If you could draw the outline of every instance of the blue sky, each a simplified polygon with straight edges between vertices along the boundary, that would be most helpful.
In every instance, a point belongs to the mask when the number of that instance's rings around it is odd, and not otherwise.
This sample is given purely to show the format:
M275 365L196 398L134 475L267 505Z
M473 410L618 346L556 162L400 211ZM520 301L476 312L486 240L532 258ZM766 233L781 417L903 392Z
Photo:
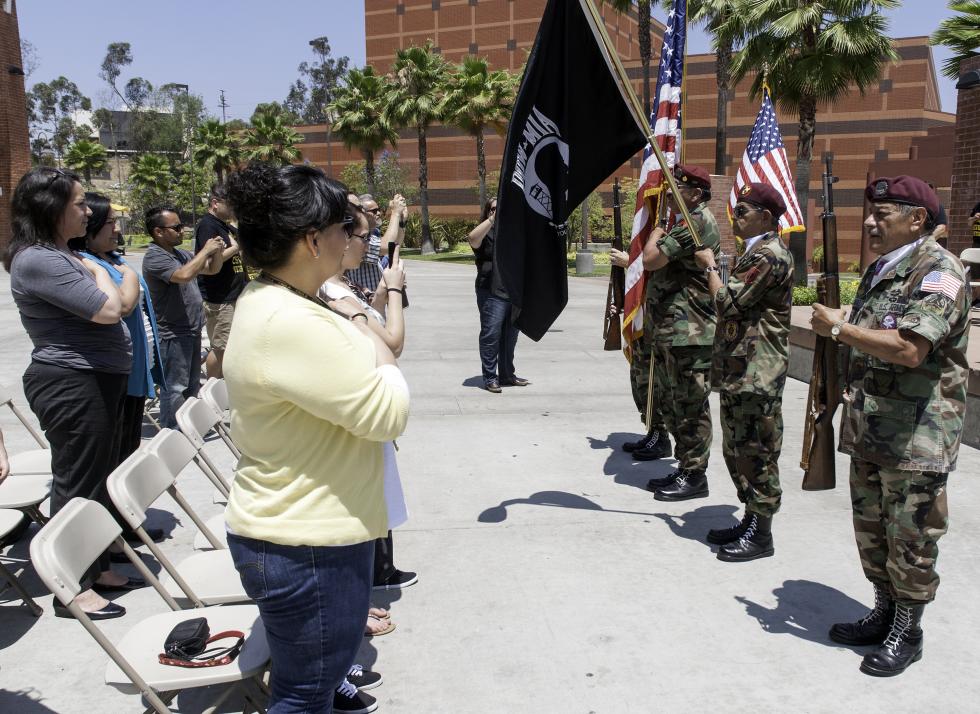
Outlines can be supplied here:
M363 0L167 0L101 0L87 3L65 0L18 0L21 36L35 45L41 63L29 82L48 81L64 73L98 106L104 103L106 87L97 74L109 42L131 42L134 62L121 79L139 75L158 85L171 82L189 84L191 91L203 97L210 112L220 117L219 89L225 90L229 118L248 118L258 102L283 99L297 75L297 64L313 58L307 41L326 34L335 56L347 55L356 66L365 63ZM891 34L895 37L930 34L949 13L943 0L905 0L903 8L891 13ZM955 111L956 92L951 81L939 78L944 111ZM689 52L710 52L710 41L703 33L692 29ZM937 68L948 54L942 47L934 49Z

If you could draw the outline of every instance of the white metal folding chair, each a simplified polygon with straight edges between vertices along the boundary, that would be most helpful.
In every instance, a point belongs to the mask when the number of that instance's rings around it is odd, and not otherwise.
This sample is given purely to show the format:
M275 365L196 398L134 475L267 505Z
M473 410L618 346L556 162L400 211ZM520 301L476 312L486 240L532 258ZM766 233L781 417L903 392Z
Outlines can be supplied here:
M214 427L219 434L237 458L241 458L241 452L231 438L230 429L223 423L230 413L230 405L226 383L223 379L209 378L207 382L203 385L198 396L204 401L218 414L219 418Z
M19 581L16 574L9 569L2 563L0 563L0 577L7 580L18 596L36 617L40 617L43 611L30 595ZM0 538L4 537L19 527L23 514L18 511L10 509L0 509Z
M163 580L164 585L174 597L187 599L195 606L249 602L229 551L210 531L176 487L176 474L169 469L164 461L150 453L138 451L111 473L107 482L109 495L119 512L159 562L169 576ZM146 518L146 510L164 493L168 493L207 538L215 550L196 553L184 559L176 566L148 536L142 525Z
M41 579L110 657L105 676L106 683L124 692L141 693L150 704L150 710L162 714L171 711L167 705L183 690L221 684L242 685L247 702L259 711L264 711L260 703L265 697L261 679L270 659L266 636L257 607L249 605L199 609L198 614L207 618L211 632L238 630L245 634L245 642L237 658L228 664L210 667L188 668L163 665L157 660L165 639L174 626L187 619L190 613L177 609L176 603L133 550L120 536L121 528L104 507L95 502L75 497L35 535L30 548L32 562ZM81 591L80 580L103 551L112 543L118 544L146 580L164 599L173 611L152 616L136 624L114 645L74 601ZM216 705L225 700L234 689L226 688Z
M237 447L218 425L222 425L222 415L202 399L193 397L186 400L176 413L176 418L178 426L183 433L199 448L203 448L206 436L213 430L219 436L235 459L241 458L241 453Z
M0 383L0 403L8 407L16 417L28 431L41 448L8 455L12 475L43 474L51 475L51 453L48 443L23 412L14 404L12 390Z

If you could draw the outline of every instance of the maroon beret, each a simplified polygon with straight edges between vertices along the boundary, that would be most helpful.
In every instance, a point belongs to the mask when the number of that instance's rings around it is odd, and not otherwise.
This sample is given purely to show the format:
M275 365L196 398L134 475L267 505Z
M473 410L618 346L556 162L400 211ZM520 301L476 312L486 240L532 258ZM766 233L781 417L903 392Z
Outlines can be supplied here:
M738 201L750 204L769 211L777 219L785 213L787 209L785 202L778 190L766 183L746 183L738 192Z
M689 165L677 164L674 168L674 176L678 182L682 185L709 190L711 189L711 183L709 174L705 170L693 165Z
M867 186L865 194L867 200L871 202L889 202L926 208L931 219L935 220L939 214L940 205L938 197L934 190L924 181L918 178L906 175L901 175L892 178L884 177L875 179Z

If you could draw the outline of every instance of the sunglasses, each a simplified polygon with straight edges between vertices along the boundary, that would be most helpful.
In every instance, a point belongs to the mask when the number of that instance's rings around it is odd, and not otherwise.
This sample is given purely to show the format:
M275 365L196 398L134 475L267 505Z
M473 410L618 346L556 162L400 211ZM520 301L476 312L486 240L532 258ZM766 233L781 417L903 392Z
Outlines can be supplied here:
M745 206L746 205L739 205L734 208L733 215L737 218L741 218L745 217L751 213L757 212L761 212L761 208Z
M74 180L74 176L71 174L61 169L53 169L46 182L45 188L49 188L57 179L62 178Z
M355 220L353 214L347 213L343 219L343 220L338 223L343 226L344 231L349 239L353 237L353 233L355 229Z
M176 231L176 232L180 232L186 227L183 223L180 223L169 226L162 226L163 228Z
M376 207L372 209L363 209L365 212L370 213L377 215L380 215L382 212L380 207Z

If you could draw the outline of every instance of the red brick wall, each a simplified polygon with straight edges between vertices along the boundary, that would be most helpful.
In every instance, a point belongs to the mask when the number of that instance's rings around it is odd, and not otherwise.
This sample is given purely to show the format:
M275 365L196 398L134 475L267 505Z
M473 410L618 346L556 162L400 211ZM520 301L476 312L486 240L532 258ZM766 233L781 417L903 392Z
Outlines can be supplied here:
M9 73L9 67L22 67L19 32L16 11L16 0L11 5L11 13L5 12L0 2L0 98L0 177L0 250L9 242L11 226L10 201L13 190L21 176L30 168L30 161L26 112L24 76Z
M956 134L949 216L950 222L950 250L955 253L972 246L972 228L968 220L969 212L980 199L980 87L959 90L958 96ZM961 63L960 70L961 76L969 70L980 70L980 57L974 57Z

